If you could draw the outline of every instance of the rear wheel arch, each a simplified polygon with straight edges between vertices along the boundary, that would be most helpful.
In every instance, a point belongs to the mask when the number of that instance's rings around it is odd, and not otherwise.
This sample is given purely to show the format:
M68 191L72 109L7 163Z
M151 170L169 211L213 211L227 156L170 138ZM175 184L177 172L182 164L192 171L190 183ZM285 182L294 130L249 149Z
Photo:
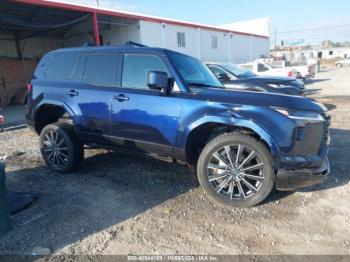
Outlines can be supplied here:
M44 127L50 124L51 124L59 122L67 122L72 125L73 125L74 121L74 117L72 113L63 105L59 104L48 103L44 103L39 106L35 112L34 117L35 126L35 131L39 134L40 134Z

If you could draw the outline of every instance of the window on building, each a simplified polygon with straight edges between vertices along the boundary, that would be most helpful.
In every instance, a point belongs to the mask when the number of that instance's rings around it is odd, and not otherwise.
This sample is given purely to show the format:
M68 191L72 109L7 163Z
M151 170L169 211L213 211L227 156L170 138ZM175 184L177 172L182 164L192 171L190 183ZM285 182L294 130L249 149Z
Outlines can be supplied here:
M329 55L333 55L333 51L329 51Z
M184 32L178 32L177 35L177 39L178 47L186 47L186 43L185 34Z
M160 58L160 57L153 55L131 54L125 54L124 57L122 79L122 86L128 88L149 89L147 84L148 72L151 71L157 71L166 72L169 74L166 66Z
M117 69L117 54L89 54L86 59L85 72L84 70L83 80L88 83L103 86L114 86L116 81Z
M214 49L218 49L218 37L216 36L212 36L212 48Z

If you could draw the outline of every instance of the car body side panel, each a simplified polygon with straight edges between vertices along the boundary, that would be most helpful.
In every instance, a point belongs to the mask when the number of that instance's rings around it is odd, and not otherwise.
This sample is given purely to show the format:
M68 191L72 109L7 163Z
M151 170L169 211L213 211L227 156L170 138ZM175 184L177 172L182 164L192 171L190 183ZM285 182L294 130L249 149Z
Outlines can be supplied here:
M271 109L262 107L246 106L213 102L207 100L203 100L200 95L190 95L184 94L182 104L178 138L175 147L175 156L182 159L185 158L184 154L189 135L194 130L198 127L207 123L215 123L235 127L241 127L249 129L253 131L261 137L269 147L270 151L273 156L277 156L281 151L288 152L294 147L295 130L296 126L294 122L276 112ZM271 117L265 117L267 113Z

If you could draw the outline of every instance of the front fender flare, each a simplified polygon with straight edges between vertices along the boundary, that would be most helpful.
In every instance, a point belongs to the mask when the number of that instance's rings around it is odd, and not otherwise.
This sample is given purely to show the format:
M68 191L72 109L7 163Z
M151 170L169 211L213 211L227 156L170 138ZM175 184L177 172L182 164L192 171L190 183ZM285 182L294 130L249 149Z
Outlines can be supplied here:
M255 133L268 145L270 152L273 157L277 156L279 153L279 147L276 141L268 132L253 121L244 119L237 119L230 117L220 117L207 115L199 119L188 126L186 128L183 132L180 148L185 148L187 143L188 138L190 133L197 128L202 125L209 123L216 123L238 128L240 127L250 129Z

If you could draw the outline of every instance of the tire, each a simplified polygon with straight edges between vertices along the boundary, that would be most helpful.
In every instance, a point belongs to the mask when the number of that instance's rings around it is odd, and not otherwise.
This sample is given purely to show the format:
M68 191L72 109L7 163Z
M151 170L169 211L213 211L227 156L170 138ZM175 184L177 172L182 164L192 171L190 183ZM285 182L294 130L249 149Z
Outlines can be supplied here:
M265 145L254 138L250 136L238 133L226 133L215 138L208 143L203 150L200 155L197 166L197 174L199 182L206 193L213 199L220 203L233 207L252 207L262 202L271 192L274 186L275 179L271 156ZM231 161L229 160L227 152L231 154ZM249 159L251 155L255 157ZM237 163L237 155L239 155ZM248 159L245 163L243 162Z
M84 150L83 145L76 137L73 130L72 126L68 125L65 123L56 123L46 126L41 132L39 141L41 153L43 158L49 167L54 171L60 173L68 173L80 167L82 161L84 157Z

